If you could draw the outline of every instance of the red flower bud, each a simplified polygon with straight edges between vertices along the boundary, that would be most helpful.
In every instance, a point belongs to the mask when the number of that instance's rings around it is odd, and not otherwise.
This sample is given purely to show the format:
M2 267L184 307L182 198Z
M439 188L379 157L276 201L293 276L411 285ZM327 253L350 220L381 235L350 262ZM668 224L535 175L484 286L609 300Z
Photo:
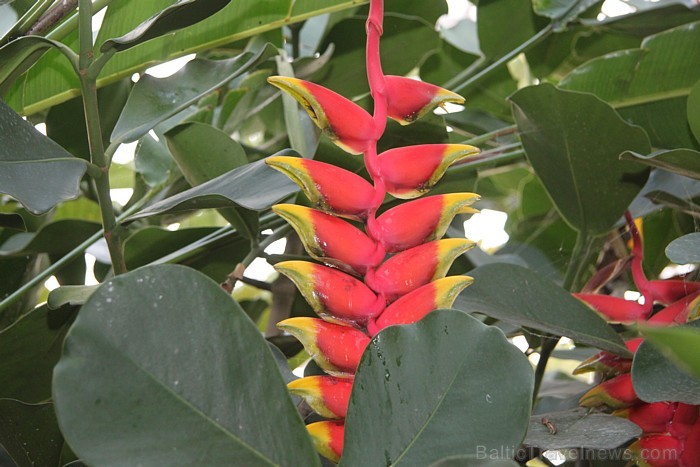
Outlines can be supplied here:
M353 383L352 379L346 378L340 378L329 376L310 376L292 381L288 385L289 390L294 394L301 396L315 412L324 417L333 419L346 417L348 405Z
M351 172L326 163L295 157L275 156L265 159L267 164L285 174L301 188L307 197L315 206L324 211L337 215L354 219L361 219L366 217L366 213L372 207L372 199L374 195L374 189L371 184L359 176Z
M351 154L359 154L364 152L368 141L374 137L373 119L366 111L356 104L331 90L313 83L294 78L274 76L268 78L268 82L291 95L302 105L316 125L337 145Z
M429 191L440 179L451 164L470 156L478 154L479 149L472 146L453 144L428 144L402 147L388 150L379 155L381 176L386 186L387 191L395 197L404 199L415 198Z
M364 274L368 268L378 265L385 257L385 250L356 227L341 219L310 208L291 204L281 204L273 206L272 210L289 222L299 235L309 255L318 260L355 274Z
M473 278L466 276L451 276L437 280L419 288L400 298L390 305L375 319L370 320L367 326L368 333L373 336L386 327L399 324L411 324L418 321L435 309L451 307L458 294L465 288L473 282Z
M355 373L363 352L370 340L368 336L355 328L327 322L320 319L303 317L295 317L278 322L277 326L295 336L304 346L307 352L325 372L335 376L344 377L350 376Z
M680 462L683 449L683 443L675 437L669 435L655 434L643 436L638 440L629 446L628 450L639 466L646 467L677 467L681 466Z
M306 426L316 450L323 456L333 462L338 463L342 454L344 439L344 421L323 421L310 424Z
M634 390L630 373L625 373L603 382L593 388L583 395L580 400L580 405L587 407L597 407L605 405L613 409L618 409L631 406L639 400Z
M460 104L464 103L464 98L458 94L425 82L399 76L387 75L385 79L385 88L388 104L388 116L403 125L407 125L420 118L437 107L449 102Z
M632 364L632 359L618 356L609 352L602 351L584 361L575 368L573 372L576 375L594 371L602 373L607 376L611 376L617 374L630 372ZM635 353L639 346L643 342L644 338L636 338L624 342L630 352Z
M387 252L396 252L405 250L427 242L441 238L445 233L455 215L478 212L478 211L468 206L478 200L479 196L473 193L453 193L426 197L402 204L386 211L377 219L376 232L372 232L385 248Z
M474 242L464 239L451 238L428 243L409 249L397 254L386 261L375 270L369 270L365 278L365 283L378 293L383 295L388 301L392 301L399 297L408 293L415 289L445 276L453 261L459 256L474 246Z
M302 261L287 261L275 264L275 269L292 280L307 301L318 315L327 321L353 325L364 326L369 319L379 314L384 308L385 302L381 297L377 297L365 284L351 276L337 270L313 263Z
M676 410L677 404L668 402L657 402L655 403L644 403L635 405L625 409L616 410L613 415L620 417L626 418L639 426L646 433L665 433L674 416Z

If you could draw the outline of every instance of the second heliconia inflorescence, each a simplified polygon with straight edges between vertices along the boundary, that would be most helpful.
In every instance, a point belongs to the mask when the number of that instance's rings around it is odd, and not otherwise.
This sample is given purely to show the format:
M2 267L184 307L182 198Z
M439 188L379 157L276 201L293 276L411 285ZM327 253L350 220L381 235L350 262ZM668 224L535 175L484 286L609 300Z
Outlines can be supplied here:
M354 376L364 350L374 335L390 325L415 323L434 309L450 307L459 293L473 281L467 276L445 277L453 261L475 244L466 238L442 238L455 215L477 212L471 206L479 197L473 193L457 193L429 196L404 203L376 215L387 194L400 199L417 198L428 192L440 179L451 164L477 154L479 150L473 146L456 144L428 144L394 148L378 154L376 144L385 131L387 117L405 126L447 103L463 103L463 97L431 84L405 77L384 75L379 56L379 40L382 34L383 1L371 0L367 24L367 73L374 106L373 116L348 99L320 85L294 78L275 76L268 79L270 83L293 96L327 137L348 153L362 156L372 183L347 170L315 160L292 157L269 157L266 162L298 184L315 209L292 204L275 205L272 210L291 224L299 235L309 255L323 264L309 261L284 261L274 267L293 281L320 318L297 317L281 321L278 326L298 338L308 353L328 375L301 378L289 384L290 391L304 398L312 409L329 420L309 424L307 428L318 451L333 462L339 462L343 450L344 424ZM358 228L346 220L358 221L365 229Z

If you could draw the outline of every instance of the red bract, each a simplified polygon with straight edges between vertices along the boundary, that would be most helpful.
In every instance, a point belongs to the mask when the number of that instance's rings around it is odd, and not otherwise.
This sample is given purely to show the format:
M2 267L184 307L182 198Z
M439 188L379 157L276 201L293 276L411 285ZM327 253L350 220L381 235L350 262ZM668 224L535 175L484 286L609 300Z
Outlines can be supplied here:
M294 78L272 77L267 80L297 99L324 133L339 146L353 154L363 153L365 165L373 184L346 170L321 162L289 157L271 157L266 163L288 176L299 185L316 209L289 204L275 205L272 210L290 223L299 235L309 255L327 266L305 261L288 261L276 264L276 269L291 279L314 310L323 320L312 318L291 318L278 325L301 340L306 350L324 371L337 377L323 376L305 378L288 384L291 391L302 396L315 411L326 418L345 418L352 385L352 378L370 338L387 326L414 323L436 308L449 308L457 296L473 279L465 276L444 277L455 259L475 244L467 239L441 239L455 215L477 212L469 206L479 198L473 193L442 194L400 204L377 217L377 212L388 193L397 198L416 198L429 191L440 179L451 164L479 152L472 145L430 144L396 148L377 154L377 142L384 132L387 116L405 125L447 102L464 102L460 96L431 84L402 77L383 75L379 58L379 39L382 29L383 0L371 0L367 31L367 64L369 84L374 103L373 117L347 99L321 86ZM342 454L345 421L335 420L307 425L318 452L336 463ZM361 229L347 222L342 217L361 222Z
M615 409L614 415L628 418L642 428L643 436L629 447L630 452L638 465L652 467L678 466L683 467L700 467L700 424L698 420L700 406L678 403L665 402L645 403L636 398L630 373L633 359L616 356L607 352L602 352L587 360L576 368L575 374L599 370L607 379L586 393L581 399L581 405L592 407L605 406ZM675 280L665 281L649 281L642 270L643 252L641 235L628 212L625 217L632 237L632 249L631 270L635 284L644 298L644 304L613 297L595 294L574 294L612 322L631 323L641 321L660 326L682 324L691 319L690 311L696 309L700 296L700 283ZM627 341L627 347L633 354L644 340L638 338ZM654 303L668 305L653 315Z

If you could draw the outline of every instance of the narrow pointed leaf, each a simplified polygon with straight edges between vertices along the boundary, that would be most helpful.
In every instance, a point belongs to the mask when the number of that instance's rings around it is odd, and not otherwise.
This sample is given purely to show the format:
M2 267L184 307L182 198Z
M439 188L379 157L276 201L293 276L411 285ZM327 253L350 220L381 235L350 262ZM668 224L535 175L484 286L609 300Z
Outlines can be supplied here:
M472 317L454 310L438 310L414 325L392 327L383 331L372 340L362 359L354 383L359 390L353 392L346 422L345 443L341 465L429 465L447 456L476 455L477 445L490 450L518 446L527 431L534 378L532 368L522 353L509 344L500 330L486 326ZM509 379L510 384L503 384L504 377Z
M240 307L214 282L194 271L178 266L161 265L143 268L104 283L86 303L67 338L62 359L56 367L54 377L54 400L61 430L77 455L87 463L97 465L136 464L151 465L199 464L222 465L235 461L246 465L318 465L316 456L290 398L268 345ZM275 403L260 405L261 398Z
M56 143L40 133L29 123L24 120L0 99L0 193L5 193L17 199L27 210L36 215L45 213L62 201L76 198L79 194L79 183L87 168L86 161L76 158Z
M566 336L574 340L620 355L630 357L630 353L617 333L601 318L595 312L575 298L567 291L540 276L536 272L516 265L496 263L479 267L469 272L475 282L459 296L455 303L455 308L470 312L480 312L501 320L561 336Z
M646 154L650 149L648 138L643 130L622 120L610 106L591 95L560 90L548 84L524 88L511 97L515 119L521 132L523 145L528 158L560 213L573 228L595 235L608 232L619 219L646 182L648 170L632 163L619 161L619 154L627 149Z
M247 52L230 59L215 61L200 59L195 59L176 73L166 78L156 78L146 75L135 84L111 135L111 141L130 142L136 141L160 123L196 102L202 97L217 89L269 57L274 53L273 48L266 46L256 53Z
M120 37L106 40L100 48L103 53L113 47L118 51L123 51L147 41L195 24L215 14L229 4L231 0L178 0L177 2L156 14L142 23L133 30Z
M210 208L223 208L240 206L252 210L262 210L268 208L281 199L297 191L298 187L283 175L271 169L261 160L230 171L207 182L148 206L138 213L128 219L130 220L168 213L186 212Z
M628 151L621 154L621 160L635 161L652 167L656 167L688 177L696 179L700 179L700 152L689 149L682 148L678 149L657 151L648 155L643 155Z

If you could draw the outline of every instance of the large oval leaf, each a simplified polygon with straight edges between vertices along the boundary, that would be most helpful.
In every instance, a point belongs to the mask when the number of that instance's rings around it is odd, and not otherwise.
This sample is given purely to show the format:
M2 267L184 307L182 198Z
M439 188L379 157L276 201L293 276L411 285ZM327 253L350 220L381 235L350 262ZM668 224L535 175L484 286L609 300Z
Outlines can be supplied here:
M0 444L8 452L19 467L52 466L60 465L61 453L64 443L56 421L53 404L47 403L32 405L12 399L0 399Z
M678 353L684 353L688 362L687 367L695 366L696 372L698 367L698 355L700 351L700 320L681 327L657 328L646 328L645 333L656 342L644 341L635 354L632 370L632 377L634 388L639 397L646 402L669 401L677 401L692 404L700 404L700 380L678 367L675 362L665 356L662 352L666 352L669 357L674 357ZM674 347L681 351L675 352Z
M104 283L88 300L67 337L63 356L54 372L54 398L60 426L72 448L87 463L100 466L133 465L318 465L317 457L265 341L240 307L215 283L199 273L180 266L161 265L143 268Z
M700 232L695 232L683 236L674 240L667 246L665 251L668 258L676 264L700 263Z
M511 264L497 263L479 267L469 272L476 281L459 296L454 307L469 312L479 312L507 322L560 336L566 336L576 341L618 354L631 356L618 335L607 323L590 308L575 298L567 291L538 275L535 271Z
M650 151L649 139L641 128L626 123L609 105L592 95L559 90L550 84L523 88L511 97L514 116L521 134L521 139L528 158L560 213L571 226L590 235L602 234L612 229L647 180L647 170L633 163L620 161L618 156L624 151L629 150L644 154Z
M376 336L365 351L356 375L346 423L345 442L341 466L410 465L425 466L449 456L478 455L480 449L491 450L518 446L527 431L534 380L532 368L523 354L508 342L502 332L456 310L438 310L414 325L388 327ZM510 384L502 384L506 378Z
M5 193L14 197L29 211L37 215L45 213L60 202L78 197L79 192L79 183L87 168L86 161L74 157L55 142L40 133L30 124L25 121L0 99L0 193Z

